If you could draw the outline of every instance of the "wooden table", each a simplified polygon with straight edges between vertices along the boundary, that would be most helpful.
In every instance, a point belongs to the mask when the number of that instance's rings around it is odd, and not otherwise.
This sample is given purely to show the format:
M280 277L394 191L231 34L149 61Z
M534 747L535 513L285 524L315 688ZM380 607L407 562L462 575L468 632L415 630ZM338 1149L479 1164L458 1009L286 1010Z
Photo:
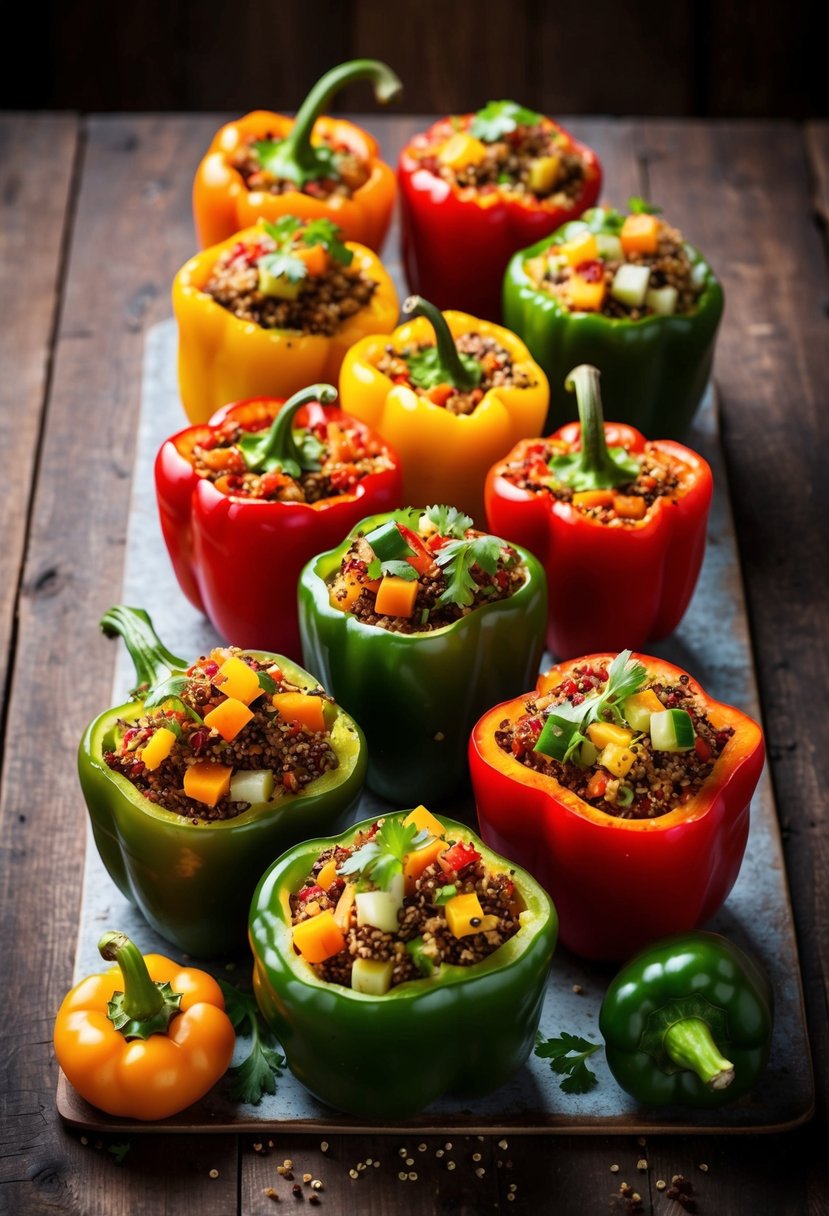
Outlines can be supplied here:
M456 1138L454 1172L435 1153L446 1138L386 1137L315 1137L272 1135L259 1152L253 1137L148 1135L98 1140L65 1130L55 1112L56 1065L50 1043L54 1013L72 978L86 817L75 773L75 749L83 726L109 702L114 648L97 645L97 621L120 594L145 331L168 314L172 274L195 249L189 201L191 176L219 117L0 116L0 290L5 312L0 337L0 439L5 460L0 587L0 687L3 691L0 844L2 1162L0 1212L149 1215L196 1206L203 1216L272 1211L264 1189L275 1184L284 1202L295 1202L275 1169L286 1158L324 1182L321 1207L331 1212L509 1212L604 1213L623 1178L641 1193L645 1212L680 1213L655 1182L681 1172L692 1181L700 1215L829 1212L829 1154L826 1150L828 1080L829 870L829 560L826 456L829 452L829 281L821 222L829 216L829 124L573 120L573 132L597 149L606 171L606 197L620 203L636 193L656 200L708 256L724 282L728 304L716 362L722 434L746 588L772 770L795 912L817 1085L818 1114L812 1123L786 1135L712 1138L511 1137L509 1142ZM408 117L373 121L389 160L420 122ZM381 1161L352 1179L349 1171L368 1158ZM397 1152L405 1146L417 1164L405 1168ZM417 1181L399 1181L400 1168L417 1171ZM387 257L398 257L394 232Z

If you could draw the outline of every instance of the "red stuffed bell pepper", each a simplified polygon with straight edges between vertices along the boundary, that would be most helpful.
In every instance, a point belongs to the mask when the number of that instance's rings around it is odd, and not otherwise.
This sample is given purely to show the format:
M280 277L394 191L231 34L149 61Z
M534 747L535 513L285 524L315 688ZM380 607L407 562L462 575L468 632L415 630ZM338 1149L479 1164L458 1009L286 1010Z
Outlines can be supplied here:
M509 259L518 250L537 241L596 203L602 183L601 167L593 150L578 142L552 120L510 101L491 102L479 112L445 118L414 138L401 154L398 172L401 193L404 262L410 290L431 300L441 309L453 308L496 321L500 320L502 280Z
M666 661L625 651L615 657L604 653L558 665L539 678L537 691L495 707L477 722L470 741L470 765L481 835L488 845L528 869L549 892L559 912L561 943L582 957L600 960L621 960L660 937L693 929L711 918L728 896L740 869L749 829L749 805L762 769L765 748L760 727L738 709L711 700L691 677Z
M165 441L156 458L155 479L162 530L179 583L188 600L207 615L219 633L240 647L276 651L299 661L301 654L295 589L301 569L312 556L336 545L365 514L390 509L402 502L402 478L397 458L375 432L331 404L337 393L331 385L315 385L294 395L287 403L261 397L222 408L207 424L187 428Z
M567 384L576 391L581 422L566 424L547 439L523 440L488 473L485 490L486 514L490 530L530 549L544 562L548 577L549 603L548 648L558 658L568 658L594 650L618 650L627 645L637 649L674 631L688 607L702 563L713 484L708 462L689 449L671 440L648 442L638 430L626 425L603 422L598 370L583 364L568 376Z

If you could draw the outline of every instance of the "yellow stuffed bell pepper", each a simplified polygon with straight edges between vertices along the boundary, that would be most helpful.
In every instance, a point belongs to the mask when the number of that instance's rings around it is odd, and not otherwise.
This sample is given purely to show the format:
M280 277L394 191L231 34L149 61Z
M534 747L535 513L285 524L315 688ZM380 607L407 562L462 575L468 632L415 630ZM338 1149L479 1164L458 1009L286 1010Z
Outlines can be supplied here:
M367 334L390 333L398 317L398 299L392 282L377 256L363 245L342 241L340 229L327 218L311 220L290 215L246 229L192 257L176 275L171 296L179 330L178 368L180 393L185 412L193 424L205 423L217 409L230 402L260 396L286 398L313 382L336 381L346 350Z
M342 407L377 430L402 459L405 501L421 504L450 502L481 522L484 518L483 491L487 470L520 438L538 434L546 418L549 390L546 375L531 358L525 343L504 328L460 312L442 312L416 295L405 302L402 312L410 319L390 335L377 333L358 341L346 355L339 380Z

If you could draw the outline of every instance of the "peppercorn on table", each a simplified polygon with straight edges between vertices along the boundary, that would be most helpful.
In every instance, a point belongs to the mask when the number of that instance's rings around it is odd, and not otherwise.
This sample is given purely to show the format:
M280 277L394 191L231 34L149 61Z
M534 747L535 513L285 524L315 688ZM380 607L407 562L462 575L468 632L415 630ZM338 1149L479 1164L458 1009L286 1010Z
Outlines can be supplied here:
M4 370L0 427L8 457L4 544L0 559L0 659L5 697L0 815L5 1019L3 1200L10 1212L151 1213L186 1202L208 1213L264 1212L298 1194L332 1211L549 1211L553 1195L556 1213L606 1211L613 1196L630 1211L668 1212L673 1197L720 1214L823 1209L829 1202L829 1171L825 1159L829 1026L826 1013L829 928L822 882L829 851L825 796L829 767L819 741L828 735L826 500L820 457L827 440L826 259L812 214L829 206L829 126L564 119L574 136L597 150L605 172L604 197L619 204L640 193L661 204L716 269L728 301L715 363L721 443L744 581L752 647L800 956L819 1115L795 1130L764 1136L593 1135L431 1134L300 1132L265 1124L253 1133L216 1135L72 1131L57 1115L51 1029L61 997L70 987L82 896L85 814L73 765L82 727L110 702L114 654L96 632L100 615L119 599L127 557L127 520L146 507L131 496L146 337L168 315L171 276L195 250L190 203L192 172L220 122L216 117L89 118L15 115L0 119L4 215L0 277L12 307L0 343ZM727 684L735 663L726 613L714 612L689 645L717 654L718 679ZM372 118L385 158L392 161L424 120ZM749 875L758 886L782 884L780 851ZM400 283L395 229L383 257ZM799 980L792 969L778 981L786 1004ZM184 426L184 413L169 419L170 434ZM695 652L678 658L693 670Z

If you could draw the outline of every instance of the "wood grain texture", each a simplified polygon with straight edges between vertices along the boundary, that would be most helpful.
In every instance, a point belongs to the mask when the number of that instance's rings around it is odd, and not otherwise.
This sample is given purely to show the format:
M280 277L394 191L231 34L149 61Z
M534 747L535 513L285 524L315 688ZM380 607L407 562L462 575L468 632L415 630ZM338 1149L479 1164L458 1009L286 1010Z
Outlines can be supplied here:
M30 495L37 458L53 331L56 321L64 240L71 222L70 193L78 142L78 121L72 116L32 115L0 118L0 297L6 304L0 335L0 447L4 462L3 527L0 551L0 705L5 701L8 660L12 647L18 586L27 531Z

